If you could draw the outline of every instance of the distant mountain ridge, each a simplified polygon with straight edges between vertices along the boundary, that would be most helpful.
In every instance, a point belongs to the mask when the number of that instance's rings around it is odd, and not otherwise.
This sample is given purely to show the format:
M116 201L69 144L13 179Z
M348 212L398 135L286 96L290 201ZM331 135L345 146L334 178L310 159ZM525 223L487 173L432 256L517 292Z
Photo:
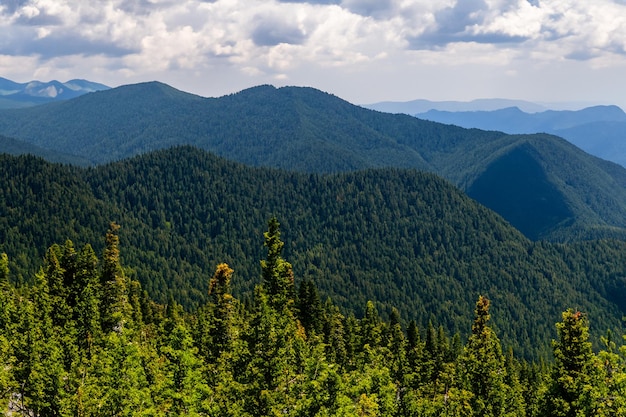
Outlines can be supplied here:
M435 173L449 180L483 204L495 210L531 239L571 240L604 237L626 238L626 170L614 164L592 157L559 137L548 135L508 135L501 132L462 128L423 120L407 115L396 115L369 110L349 103L335 96L312 88L259 86L219 98L205 98L182 92L162 83L153 82L126 86L86 95L67 101L29 108L0 111L0 134L19 139L45 149L74 154L97 165L179 145L191 145L244 164L311 173L332 173L384 167L411 168Z
M423 99L419 99L408 101L387 101L368 104L363 104L362 106L369 109L390 113L399 113L413 115L434 110L454 112L467 111L490 111L513 107L517 107L529 113L540 112L550 109L544 105L524 100L519 100L496 98L492 99L477 99L469 101L434 101Z
M414 114L419 118L469 128L475 128L500 131L512 134L526 134L540 132L550 133L564 138L592 155L626 166L626 113L620 108L616 106L594 106L575 111L547 111L531 114L514 107L490 111L450 111L430 110L426 112Z
M110 88L106 85L81 79L75 79L65 82L61 82L54 80L48 82L34 81L23 83L18 83L8 79L0 77L0 108L18 108L25 107L57 101L71 99L90 92L106 90Z

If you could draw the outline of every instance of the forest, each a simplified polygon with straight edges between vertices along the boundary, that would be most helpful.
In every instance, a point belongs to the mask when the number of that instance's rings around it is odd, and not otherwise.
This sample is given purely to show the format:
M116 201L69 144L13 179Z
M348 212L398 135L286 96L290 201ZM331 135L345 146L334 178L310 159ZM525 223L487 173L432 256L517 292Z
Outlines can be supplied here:
M410 170L387 169L328 175L294 173L265 168L252 168L219 158L195 148L185 147L153 153L116 163L88 169L54 164L30 156L0 156L0 252L7 253L16 282L31 283L51 245L70 239L79 247L89 242L99 254L104 248L101 240L111 220L121 225L119 234L128 276L140 283L154 301L166 303L170 296L191 312L206 302L209 285L205 275L223 261L234 268L233 295L250 304L258 276L258 260L263 257L262 232L268 217L280 218L285 238L285 255L293 262L296 284L313 280L323 300L328 297L345 314L363 315L367 302L372 300L383 319L389 319L395 307L405 323L414 320L421 329L430 321L442 325L447 332L468 336L476 298L484 294L492 301L493 323L505 347L514 346L521 357L532 360L551 357L550 339L555 336L554 324L566 308L580 309L595 318L590 324L593 334L621 330L621 318L626 312L626 243L616 240L586 241L564 245L530 241L494 213L472 200L446 181L431 174Z
M529 361L519 358L513 349L503 349L491 322L490 300L481 294L475 302L474 317L466 337L448 333L434 321L421 329L414 321L404 322L395 308L388 319L382 319L374 303L366 302L363 315L343 314L330 298L322 300L313 282L305 280L296 285L292 264L284 257L280 223L271 217L263 234L264 258L260 260L259 281L250 300L243 302L232 294L233 269L225 263L218 264L213 273L207 273L207 302L193 310L185 309L171 297L164 303L153 302L139 282L128 276L129 267L121 263L120 226L112 222L104 238L103 252L99 257L89 243L77 248L70 240L50 247L32 283L17 283L5 253L0 258L0 405L7 415L40 416L279 416L626 416L626 349L622 345L622 335L608 331L601 339L601 349L593 351L587 314L568 308L556 324L556 337L552 342L553 360Z

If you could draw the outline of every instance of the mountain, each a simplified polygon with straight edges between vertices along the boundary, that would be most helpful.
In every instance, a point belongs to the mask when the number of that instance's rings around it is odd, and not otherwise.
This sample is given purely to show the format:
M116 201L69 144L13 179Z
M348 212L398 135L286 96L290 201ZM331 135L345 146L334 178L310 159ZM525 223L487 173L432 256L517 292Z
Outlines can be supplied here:
M530 114L514 107L492 111L446 111L432 110L422 113L415 114L418 118L470 128L476 128L490 130L496 130L508 133L525 133L546 132L562 137L589 153L604 159L626 166L626 143L625 139L626 125L626 113L620 108L616 106L595 106L576 111L548 111Z
M57 101L66 100L71 99L90 92L100 91L110 89L105 85L85 80L77 79L71 80L64 83L55 80L48 82L32 81L25 83L19 83L0 77L0 109L13 108L20 108Z
M368 299L375 301L385 316L396 306L405 320L415 319L423 330L430 319L451 331L468 332L476 299L480 293L492 299L494 321L503 342L528 357L547 354L555 323L567 307L579 308L593 318L595 335L619 326L626 309L626 243L618 241L586 242L570 245L529 241L500 217L437 176L413 170L384 169L324 175L289 172L266 168L253 168L219 158L196 148L183 147L149 153L130 159L88 169L49 163L35 157L0 155L0 251L9 254L10 267L26 281L35 274L48 246L71 238L77 248L91 241L99 254L103 250L102 237L112 219L120 224L121 259L129 276L139 280L151 296L165 303L170 293L190 308L205 302L209 280L218 263L227 262L235 271L233 282L236 293L245 300L260 277L259 259L264 259L263 232L271 215L280 219L285 258L293 265L297 282L308 278L345 311L361 315Z
M378 111L390 113L399 113L413 115L419 113L424 113L431 110L453 112L488 111L493 111L513 107L517 107L529 113L541 112L549 109L544 105L522 100L516 100L495 98L493 99L478 99L470 101L433 101L422 99L401 102L393 101L389 101L367 104L362 105L363 107Z
M230 159L253 166L265 166L312 173L342 172L381 167L413 168L436 173L451 181L480 202L495 210L531 239L569 240L602 237L626 237L626 170L585 153L561 138L548 135L515 135L449 126L408 116L377 112L353 105L332 95L310 88L260 86L220 98L204 98L176 90L164 84L154 82L127 86L81 96L72 100L24 109L0 111L0 134L26 141L42 148L76 155L96 163L105 163L177 145L193 145Z

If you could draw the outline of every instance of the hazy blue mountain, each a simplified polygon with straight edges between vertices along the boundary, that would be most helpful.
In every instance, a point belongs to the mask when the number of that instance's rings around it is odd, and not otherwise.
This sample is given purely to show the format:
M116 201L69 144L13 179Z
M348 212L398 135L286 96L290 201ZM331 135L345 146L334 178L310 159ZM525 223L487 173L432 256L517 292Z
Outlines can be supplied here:
M478 128L488 130L496 130L508 133L527 133L544 132L561 136L592 155L626 166L626 113L620 108L616 106L595 106L576 111L548 111L530 114L522 111L517 107L491 111L454 112L433 110L416 114L418 118L470 128Z
M549 109L544 105L522 100L517 100L494 98L492 99L478 99L470 101L433 101L422 99L413 100L404 102L390 101L381 102L363 105L363 107L379 111L391 113L399 113L413 115L419 113L424 113L433 110L456 112L467 111L490 111L513 107L517 107L529 113L545 111Z
M592 122L570 128L561 129L556 132L559 136L563 137L580 148L591 154L607 160L615 162L626 167L626 122L612 121L597 122Z
M0 77L0 109L5 108L19 108L52 102L71 99L87 93L109 89L109 87L105 85L85 80L77 79L71 80L63 83L55 80L47 82L36 81L32 81L25 83L19 83Z
M435 110L414 114L419 118L469 128L477 128L487 130L496 130L508 133L534 133L541 132L552 133L590 123L603 122L626 122L626 113L620 108L616 106L595 106L576 111L558 111L550 110L538 113L531 113L525 112L516 107L513 107L491 111L455 111L457 112Z
M462 128L423 120L410 116L377 112L353 105L332 95L310 88L260 86L220 98L204 98L176 90L164 84L153 82L122 87L86 95L67 101L29 108L0 111L0 134L26 141L39 147L76 155L99 164L178 145L192 145L245 164L313 173L341 172L383 167L414 168L435 173L448 179L482 203L495 210L530 238L567 240L610 236L623 237L626 226L626 169L591 156L559 137L548 135L508 135L501 132Z

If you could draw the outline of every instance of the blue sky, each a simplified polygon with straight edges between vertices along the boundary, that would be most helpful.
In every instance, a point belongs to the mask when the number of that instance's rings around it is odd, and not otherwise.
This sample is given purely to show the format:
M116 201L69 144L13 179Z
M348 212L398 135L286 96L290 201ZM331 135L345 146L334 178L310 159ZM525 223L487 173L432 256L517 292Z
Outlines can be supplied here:
M215 0L0 0L0 76L20 81L83 78L113 86L157 79L180 89L205 96L219 96L260 84L312 86L356 103L369 103L386 100L402 101L420 98L435 100L469 100L477 98L497 97L546 102L574 101L626 105L626 0L291 0Z

